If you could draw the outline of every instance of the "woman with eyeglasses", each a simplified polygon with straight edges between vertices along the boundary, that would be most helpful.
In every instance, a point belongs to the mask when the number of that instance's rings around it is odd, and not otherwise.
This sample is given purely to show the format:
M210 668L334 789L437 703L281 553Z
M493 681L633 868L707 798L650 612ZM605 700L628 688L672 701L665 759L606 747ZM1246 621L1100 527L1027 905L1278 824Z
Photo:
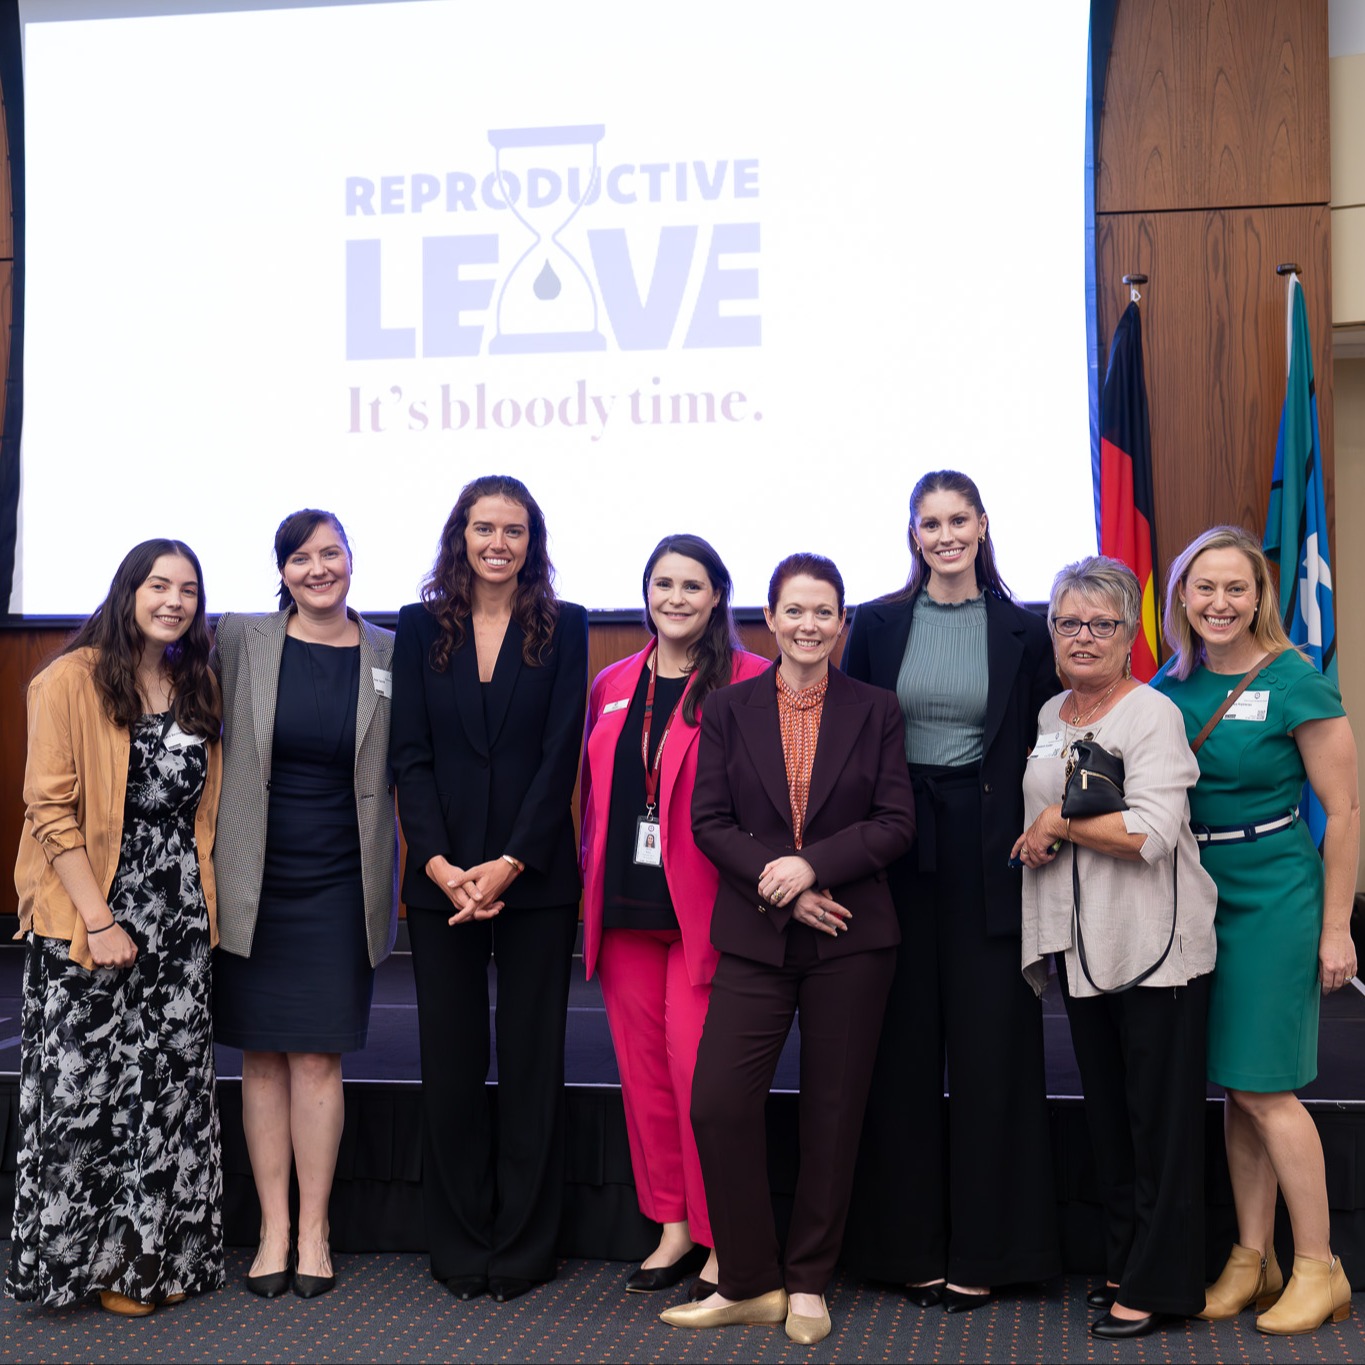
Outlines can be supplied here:
M1023 824L1022 777L1040 706L1058 690L1045 622L1013 600L998 570L987 514L975 482L958 471L924 474L911 493L909 539L913 565L905 588L857 608L843 667L850 676L896 692L904 721L904 747L915 794L919 843L889 873L903 936L864 1127L843 1262L871 1278L904 1284L911 1303L961 1313L990 1302L995 1285L1046 1280L1060 1271L1040 1005L1019 975L1020 877L1008 866L1012 839ZM951 1098L945 1115L945 1062Z
M1319 999L1353 980L1358 965L1349 926L1359 857L1360 821L1356 745L1337 688L1292 646L1280 621L1269 568L1259 542L1238 527L1222 526L1200 535L1178 556L1170 571L1164 626L1174 654L1156 685L1180 707L1188 734L1198 734L1233 688L1247 686L1198 750L1199 776L1190 798L1204 866L1216 882L1218 963L1212 980L1208 1040L1208 1079L1225 1088L1225 1134L1239 1237L1217 1282L1210 1287L1201 1317L1232 1319L1255 1302L1258 1330L1279 1336L1308 1331L1349 1315L1351 1289L1339 1260L1332 1255L1322 1146L1315 1124L1294 1092L1316 1076ZM1287 1286L1276 1260L1272 1239L1277 1191L1283 1194L1292 1225L1295 1255ZM1299 807L1306 779L1326 815L1321 857Z
M1043 705L1023 787L1028 826L1012 850L1024 866L1022 960L1025 978L1040 996L1047 983L1047 957L1055 954L1083 1088L1086 1113L1105 1212L1107 1281L1087 1301L1107 1310L1090 1328L1097 1338L1141 1337L1169 1322L1199 1313L1203 1299L1203 1145L1205 1020L1215 949L1212 924L1216 894L1189 829L1187 791L1199 774L1178 709L1131 677L1130 656L1141 613L1141 586L1126 564L1093 556L1063 568L1055 580L1048 614L1059 667L1071 688ZM1090 741L1122 763L1122 810L1068 818L1061 813L1066 781L1091 783L1091 768L1075 771Z

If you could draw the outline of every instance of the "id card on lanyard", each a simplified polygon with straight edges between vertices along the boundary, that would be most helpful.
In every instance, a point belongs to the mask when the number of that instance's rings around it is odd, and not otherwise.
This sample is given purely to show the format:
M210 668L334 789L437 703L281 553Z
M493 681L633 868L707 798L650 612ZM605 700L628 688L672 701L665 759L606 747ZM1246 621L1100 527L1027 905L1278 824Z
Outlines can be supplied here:
M652 764L650 760L650 740L655 697L657 648L649 661L649 677L642 728L642 760L644 767L646 809L644 815L638 817L634 859L635 865L660 866L662 862L662 838L657 802L661 761L670 730L682 700L681 695L668 716Z

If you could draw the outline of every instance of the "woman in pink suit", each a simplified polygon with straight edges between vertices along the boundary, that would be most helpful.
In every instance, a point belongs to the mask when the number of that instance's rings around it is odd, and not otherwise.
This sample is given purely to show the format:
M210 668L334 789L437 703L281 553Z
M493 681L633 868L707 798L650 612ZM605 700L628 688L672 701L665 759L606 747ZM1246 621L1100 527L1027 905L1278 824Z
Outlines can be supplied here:
M645 623L655 639L644 650L601 671L591 689L581 784L584 956L588 977L598 972L621 1075L632 1163L641 1211L663 1227L659 1245L627 1282L628 1292L667 1289L700 1268L697 1296L713 1292L718 1277L701 1171L689 1118L693 1072L718 956L710 941L710 921L719 875L693 842L690 819L702 702L711 691L764 672L768 661L742 651L730 616L731 577L714 549L699 536L666 536L650 555L643 577Z

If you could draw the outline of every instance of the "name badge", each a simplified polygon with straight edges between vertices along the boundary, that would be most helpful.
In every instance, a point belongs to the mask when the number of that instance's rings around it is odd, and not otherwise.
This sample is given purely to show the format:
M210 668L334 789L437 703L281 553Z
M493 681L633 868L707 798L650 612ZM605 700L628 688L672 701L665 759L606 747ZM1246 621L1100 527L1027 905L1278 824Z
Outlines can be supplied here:
M1269 690L1252 690L1248 689L1235 701L1225 714L1225 719L1259 722L1266 722L1268 713Z
M1032 750L1029 755L1029 759L1050 758L1056 758L1061 757L1064 751L1063 737L1061 732L1050 732L1043 734L1039 734Z
M177 722L173 722L163 737L163 744L166 749L172 751L180 751L194 746L201 745L205 742L202 736L194 735L187 733L181 729Z
M392 695L392 674L390 670L372 666L373 685L377 694L390 699Z
M609 703L604 706L601 713L604 715L624 709L628 707L630 703L630 699L626 698Z
M634 861L636 865L660 866L662 859L660 822L655 818L646 815L637 818L637 836L635 848Z

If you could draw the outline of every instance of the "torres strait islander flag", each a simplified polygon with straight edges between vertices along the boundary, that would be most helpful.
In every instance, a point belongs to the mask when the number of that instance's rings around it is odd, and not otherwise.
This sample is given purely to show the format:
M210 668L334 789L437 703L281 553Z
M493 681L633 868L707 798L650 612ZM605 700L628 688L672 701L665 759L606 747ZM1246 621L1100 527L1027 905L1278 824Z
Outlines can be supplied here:
M1159 628L1155 568L1155 540L1151 451L1140 316L1137 302L1130 302L1115 329L1101 401L1100 494L1100 553L1122 561L1134 570L1142 590L1142 616L1132 650L1132 675L1140 681L1150 681L1156 672Z
M1263 547L1270 558L1279 564L1279 610L1291 642L1301 647L1318 670L1337 682L1335 622L1317 405L1310 335L1302 288L1297 276L1290 275L1288 295L1287 385L1278 433ZM1325 812L1306 783L1300 808L1316 843L1320 846L1326 825Z

